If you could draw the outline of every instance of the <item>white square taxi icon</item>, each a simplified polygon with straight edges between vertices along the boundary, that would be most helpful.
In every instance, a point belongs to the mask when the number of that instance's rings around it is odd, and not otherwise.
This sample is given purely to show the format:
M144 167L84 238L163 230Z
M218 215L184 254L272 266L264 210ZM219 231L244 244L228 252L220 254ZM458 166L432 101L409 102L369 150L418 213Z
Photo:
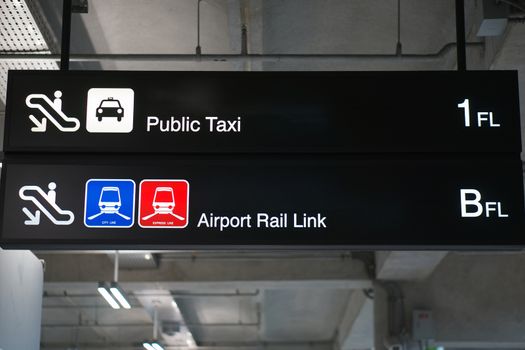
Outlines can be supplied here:
M92 88L88 91L86 121L86 128L89 133L129 133L133 130L134 108L134 90L127 88Z

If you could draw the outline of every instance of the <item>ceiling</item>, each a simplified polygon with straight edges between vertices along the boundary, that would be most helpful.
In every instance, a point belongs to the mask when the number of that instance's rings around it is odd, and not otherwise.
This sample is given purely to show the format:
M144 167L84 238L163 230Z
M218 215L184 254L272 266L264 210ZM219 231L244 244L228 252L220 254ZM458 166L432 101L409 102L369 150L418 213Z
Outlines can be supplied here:
M42 349L138 349L142 341L153 337L153 322L156 309L160 323L159 336L170 349L199 347L205 349L370 349L373 345L373 312L370 299L363 293L372 283L363 263L343 252L245 253L155 252L146 260L146 252L121 252L119 281L131 300L132 310L112 310L96 292L97 282L113 280L113 252L39 252L38 256L46 261L42 335ZM72 69L192 70L450 70L456 67L455 46L446 45L455 41L454 0L401 0L399 14L396 0L361 1L357 0L201 0L200 43L203 56L194 56L197 43L197 0L90 0L88 14L74 14L72 28ZM5 12L1 19L0 90L4 102L7 69L58 69L57 54L60 40L61 0L3 0L0 6ZM468 43L468 65L472 69L517 69L520 74L521 101L525 101L525 24L517 20L510 21L504 35L490 38L479 38L475 35L482 13L480 0L466 0ZM11 54L34 52L36 58L18 59ZM127 54L147 54L152 56L131 59ZM250 55L238 55L245 44ZM525 108L522 104L522 128L525 123ZM399 33L401 52L396 56ZM0 103L0 118L6 115ZM246 41L242 35L243 25L246 29Z
M132 309L113 310L97 292L98 281L115 280L112 253L62 253L38 252L37 256L46 262L42 324L42 349L76 348L81 349L137 349L144 340L153 338L155 311L159 320L158 337L169 349L187 348L234 349L257 349L263 346L270 349L292 349L296 348L331 349L339 334L345 338L353 337L352 344L344 349L363 349L372 347L373 332L371 299L365 296L363 289L371 288L372 284L362 262L343 252L308 253L288 252L275 253L223 252L119 252L119 283L126 293ZM350 317L356 326L355 330L342 328L343 320ZM146 260L146 254L151 254L157 263L148 266L139 260Z

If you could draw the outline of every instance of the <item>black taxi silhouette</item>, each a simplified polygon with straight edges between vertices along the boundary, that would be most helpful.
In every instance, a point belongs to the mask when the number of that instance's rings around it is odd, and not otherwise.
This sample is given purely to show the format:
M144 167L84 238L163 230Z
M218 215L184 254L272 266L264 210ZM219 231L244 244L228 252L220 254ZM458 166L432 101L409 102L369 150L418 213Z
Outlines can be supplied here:
M124 111L121 105L119 100L114 99L110 96L109 98L102 100L99 106L96 111L96 115L99 122L105 117L112 117L116 118L119 122L122 120Z

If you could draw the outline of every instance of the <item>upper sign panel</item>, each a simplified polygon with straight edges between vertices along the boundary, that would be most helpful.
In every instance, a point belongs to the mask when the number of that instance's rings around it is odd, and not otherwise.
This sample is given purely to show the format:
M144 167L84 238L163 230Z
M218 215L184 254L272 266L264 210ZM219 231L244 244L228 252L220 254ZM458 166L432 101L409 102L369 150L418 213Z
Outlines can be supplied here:
M84 152L195 153L347 153L434 152L521 152L517 72L290 72L198 72L14 71L9 74L4 151L9 152Z

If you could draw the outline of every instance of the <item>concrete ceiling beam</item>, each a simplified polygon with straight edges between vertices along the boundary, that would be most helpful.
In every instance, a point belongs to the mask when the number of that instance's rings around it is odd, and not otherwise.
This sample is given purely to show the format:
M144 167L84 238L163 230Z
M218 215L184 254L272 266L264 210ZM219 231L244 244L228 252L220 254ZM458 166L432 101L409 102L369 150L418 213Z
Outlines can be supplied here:
M126 269L119 272L120 283L126 288L136 289L159 289L182 290L198 288L212 290L216 288L246 290L276 288L301 288L306 287L331 288L369 288L371 284L364 265L361 261L347 257L334 256L319 263L319 259L300 258L292 259L260 259L256 258L238 259L165 259L161 257L159 267L155 269L142 270L138 269ZM75 283L84 284L99 281L111 281L113 277L113 264L107 256L87 254L42 254L38 255L47 263L45 276L46 288L56 284L69 284L73 288Z
M381 251L376 253L376 278L380 280L396 280L400 281L421 280L425 279L429 276L445 257L449 253L444 251Z
M279 290L312 289L341 289L346 290L371 288L373 283L369 280L320 280L286 281L287 280L276 281L255 281L251 280L239 281L196 282L164 282L160 281L144 282L119 282L120 286L127 292L139 291L147 289L168 290L174 291L179 290L190 291L194 290L201 291L207 289L240 289ZM66 291L75 293L75 291L84 292L87 290L96 290L98 286L98 282L93 281L89 282L46 282L44 286L46 291L55 292L61 292Z

